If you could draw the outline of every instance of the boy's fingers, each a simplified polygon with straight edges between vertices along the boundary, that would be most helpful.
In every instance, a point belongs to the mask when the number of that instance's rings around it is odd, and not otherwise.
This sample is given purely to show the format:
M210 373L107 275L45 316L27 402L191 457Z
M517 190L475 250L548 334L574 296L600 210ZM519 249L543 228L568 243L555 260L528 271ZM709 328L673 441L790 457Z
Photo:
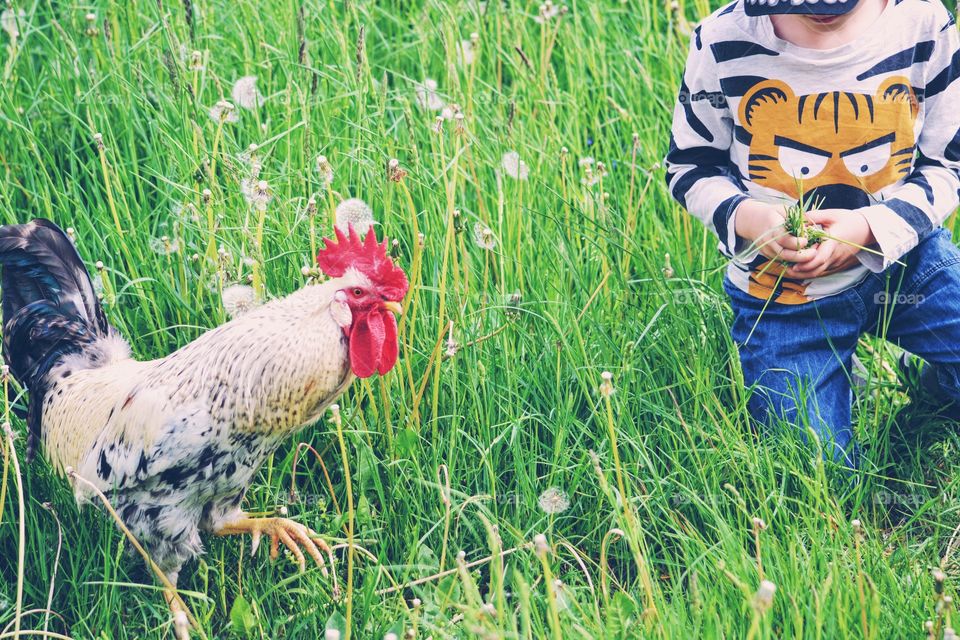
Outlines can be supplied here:
M819 252L818 248L810 248L796 251L785 249L784 248L779 257L784 260L793 263L808 263L813 260L816 259Z
M798 251L807 247L808 245L808 239L791 235L785 235L778 238L777 242L785 249L794 251Z
M836 216L835 215L836 210L828 209L823 210L815 210L806 212L805 216L808 222L815 224L821 224L821 225L830 223L834 221Z
M833 255L836 243L828 240L821 243L817 249L816 254L813 259L794 265L789 271L797 277L807 278L814 277L820 269L829 263Z

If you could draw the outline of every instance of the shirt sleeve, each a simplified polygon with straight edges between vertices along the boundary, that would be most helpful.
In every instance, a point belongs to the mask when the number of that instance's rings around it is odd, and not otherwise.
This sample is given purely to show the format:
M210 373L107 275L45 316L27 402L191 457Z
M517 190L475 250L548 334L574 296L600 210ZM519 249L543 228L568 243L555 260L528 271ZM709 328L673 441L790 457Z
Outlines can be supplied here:
M686 65L674 110L670 147L665 159L666 179L671 195L691 214L718 236L720 252L732 258L737 250L737 237L735 231L735 210L748 197L730 169L730 151L733 135L733 121L724 95L721 90L715 61L708 47L703 45L700 33L694 33Z
M885 192L882 202L859 209L867 220L882 255L861 250L858 256L861 263L875 273L883 271L908 252L955 211L960 201L960 132L956 110L960 99L960 38L952 16L944 11L946 24L936 26L940 29L929 64L925 88L917 98L923 101L924 119L917 143L917 153L911 173L897 186Z

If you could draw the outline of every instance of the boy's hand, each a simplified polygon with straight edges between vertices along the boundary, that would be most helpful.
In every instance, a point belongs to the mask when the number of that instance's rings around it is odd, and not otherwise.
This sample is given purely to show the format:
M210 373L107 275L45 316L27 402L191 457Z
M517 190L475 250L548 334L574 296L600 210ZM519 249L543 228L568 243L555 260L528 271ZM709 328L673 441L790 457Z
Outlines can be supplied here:
M807 239L789 235L783 225L786 215L785 207L781 205L773 205L754 200L745 200L736 210L735 229L736 235L747 241L757 248L761 254L770 259L778 259L793 263L805 263L815 257L815 251L806 248Z
M788 278L809 279L848 268L856 263L860 247L868 247L876 242L866 218L855 210L825 209L807 212L806 217L811 223L820 225L828 235L836 239L826 238L811 250L812 258L790 268L786 274Z

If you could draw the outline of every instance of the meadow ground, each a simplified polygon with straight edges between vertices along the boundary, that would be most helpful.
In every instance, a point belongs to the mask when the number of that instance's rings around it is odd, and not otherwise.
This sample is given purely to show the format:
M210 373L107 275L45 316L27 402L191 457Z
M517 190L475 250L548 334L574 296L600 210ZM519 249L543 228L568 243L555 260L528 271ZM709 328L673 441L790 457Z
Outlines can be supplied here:
M567 2L561 10L529 3L415 1L234 3L208 0L61 3L21 1L3 19L0 95L0 221L19 222L42 215L70 228L102 291L108 315L143 359L164 354L221 322L244 283L265 298L303 287L318 239L330 231L333 206L348 196L367 200L415 283L402 327L401 365L387 377L356 385L342 400L346 456L330 423L317 424L281 448L259 475L245 502L250 511L285 511L338 543L340 597L315 568L300 576L289 557L272 564L238 540L208 540L206 556L186 568L180 584L205 637L316 638L333 628L343 637L378 639L391 632L425 638L860 638L921 637L925 620L950 625L951 601L938 595L933 569L943 568L948 596L956 573L959 445L956 429L909 406L889 367L890 349L876 340L860 345L870 380L857 408L857 433L867 452L860 483L852 484L790 433L761 439L749 427L715 240L668 198L660 166L691 25L717 7L704 1ZM69 489L41 460L25 465L23 423L14 418L15 449L3 438L0 498L0 639L25 629L79 638L170 638L169 616L156 584L107 515L94 508L78 511ZM363 550L346 551L350 530Z

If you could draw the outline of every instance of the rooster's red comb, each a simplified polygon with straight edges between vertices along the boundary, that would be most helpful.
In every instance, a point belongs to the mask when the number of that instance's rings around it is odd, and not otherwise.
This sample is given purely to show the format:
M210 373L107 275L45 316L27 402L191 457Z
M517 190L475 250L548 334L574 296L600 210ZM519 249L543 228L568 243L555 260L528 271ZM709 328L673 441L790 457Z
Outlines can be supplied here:
M401 301L408 290L408 280L403 270L395 265L387 253L388 240L378 243L373 226L369 229L363 241L350 224L347 234L335 227L336 243L329 238L324 238L324 248L318 253L317 262L322 271L329 277L341 277L347 270L352 268L364 274L388 300Z

